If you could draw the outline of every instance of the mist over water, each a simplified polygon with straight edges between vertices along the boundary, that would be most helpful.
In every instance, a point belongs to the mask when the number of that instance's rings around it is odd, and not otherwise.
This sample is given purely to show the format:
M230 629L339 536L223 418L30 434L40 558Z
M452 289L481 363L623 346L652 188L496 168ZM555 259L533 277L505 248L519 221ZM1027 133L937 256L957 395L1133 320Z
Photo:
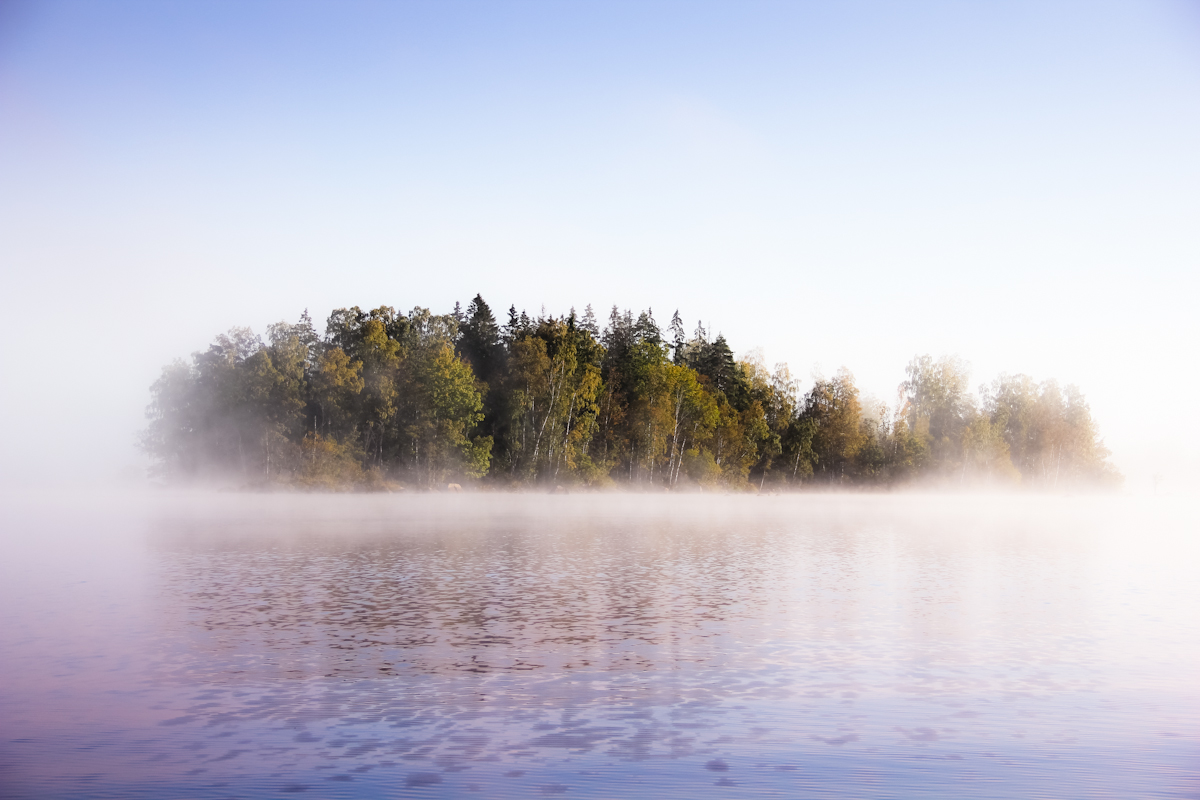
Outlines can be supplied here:
M294 793L325 797L461 796L676 797L1200 797L1198 511L1164 498L912 495L834 496L164 495L8 498L0 509L0 596L7 620L0 630L0 783L4 797L271 797Z

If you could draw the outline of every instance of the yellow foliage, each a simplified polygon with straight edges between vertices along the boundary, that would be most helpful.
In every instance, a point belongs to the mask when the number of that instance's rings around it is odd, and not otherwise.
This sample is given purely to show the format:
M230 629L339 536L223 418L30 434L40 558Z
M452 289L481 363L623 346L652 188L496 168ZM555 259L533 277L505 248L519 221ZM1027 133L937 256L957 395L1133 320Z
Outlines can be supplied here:
M301 463L294 482L301 487L313 489L338 490L362 485L366 476L361 464L363 457L361 450L348 443L339 443L335 440L310 432L303 438L301 446Z

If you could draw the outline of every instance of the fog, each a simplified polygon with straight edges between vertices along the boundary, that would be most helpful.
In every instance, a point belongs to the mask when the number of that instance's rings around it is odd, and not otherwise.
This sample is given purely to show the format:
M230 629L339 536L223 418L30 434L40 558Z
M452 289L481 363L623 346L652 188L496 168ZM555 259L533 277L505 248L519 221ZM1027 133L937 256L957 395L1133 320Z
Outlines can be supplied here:
M1188 412L1199 393L1200 15L1180 2L945 4L614 3L167 4L0 1L0 422L0 797L325 797L815 797L825 798L1200 797L1200 510L1200 432ZM475 296L533 322L462 339ZM265 346L213 352L206 375L192 358L234 327L252 327ZM589 340L575 323L590 304L600 321ZM608 337L608 309L632 310ZM686 337L666 335L676 309Z

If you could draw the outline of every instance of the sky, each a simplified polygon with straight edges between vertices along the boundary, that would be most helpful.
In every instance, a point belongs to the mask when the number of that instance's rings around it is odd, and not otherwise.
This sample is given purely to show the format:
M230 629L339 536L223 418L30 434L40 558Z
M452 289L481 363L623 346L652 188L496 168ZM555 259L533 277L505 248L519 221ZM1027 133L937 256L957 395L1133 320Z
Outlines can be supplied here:
M864 392L892 403L911 357L956 354L970 362L976 387L1006 372L1076 384L1083 390L1130 491L1192 487L1200 476L1200 431L1189 414L1198 392L1200 253L1200 4L1193 2L870 3L652 2L30 2L0 0L0 345L4 370L0 415L7 425L0 478L8 484L111 479L145 465L135 447L151 385L165 363L199 350L231 325L265 326L308 309L319 324L334 307L423 306L441 314L481 293L501 318L511 304L530 313L650 308L664 327L677 308L690 331L701 321L743 354L758 350L805 380L849 367Z

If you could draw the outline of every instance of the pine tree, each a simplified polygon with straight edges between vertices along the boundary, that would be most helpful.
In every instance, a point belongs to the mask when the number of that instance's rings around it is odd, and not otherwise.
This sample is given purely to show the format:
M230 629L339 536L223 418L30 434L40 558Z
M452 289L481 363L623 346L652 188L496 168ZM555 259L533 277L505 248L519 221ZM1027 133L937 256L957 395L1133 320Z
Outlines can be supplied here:
M653 317L652 309L648 309L640 314L634 329L634 338L640 342L646 342L656 345L660 345L663 343L661 332Z
M678 366L684 364L684 352L686 345L685 335L682 321L678 309L674 313L671 321L670 328L672 336L672 345L673 363Z
M520 324L518 314L513 304L508 311L508 320L503 329L502 336L506 345L511 343L516 337Z
M595 339L599 339L600 333L597 321L591 303L586 305L583 317L580 325L581 329L590 332Z
M478 293L468 306L465 315L459 313L462 318L458 351L472 366L477 377L490 383L498 366L502 348L500 330L489 307Z

